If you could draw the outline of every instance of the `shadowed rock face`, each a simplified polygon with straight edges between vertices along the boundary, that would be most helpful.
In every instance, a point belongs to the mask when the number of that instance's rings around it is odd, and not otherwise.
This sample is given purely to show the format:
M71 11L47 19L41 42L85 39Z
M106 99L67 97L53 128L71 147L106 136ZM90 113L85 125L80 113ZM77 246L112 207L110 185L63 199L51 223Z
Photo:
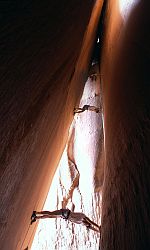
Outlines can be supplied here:
M102 239L101 246L103 250L120 250L133 250L150 249L150 183L149 179L150 175L150 157L149 153L150 149L150 76L149 72L150 66L150 36L149 29L150 21L149 10L150 6L149 1L138 1L138 3L131 11L128 19L124 22L120 12L119 1L109 1L107 8L107 12L105 22L105 37L102 64L103 97L104 103L105 158L104 182L103 193L102 220Z
M29 227L31 211L35 209L41 210L50 184L65 144L67 137L68 128L73 118L72 114L75 103L79 102L82 92L85 80L88 63L88 59L87 54L91 53L92 44L95 38L94 32L89 34L90 40L86 48L86 56L78 61L86 29L89 22L92 11L94 5L93 1L88 0L82 1L39 1L33 4L32 1L24 0L20 2L3 1L0 5L1 18L0 33L0 52L1 56L0 65L0 149L0 198L1 202L0 209L0 249L21 249L25 248L33 236L33 227ZM94 20L90 26L94 31L103 1L99 1L98 8L95 13ZM77 62L80 73L75 67ZM81 61L85 62L80 66ZM73 77L75 81L71 81Z
M33 238L33 228L29 227L30 212L35 209L41 210L50 184L65 144L69 126L73 118L72 113L75 104L79 102L86 76L90 51L89 46L91 46L95 37L89 34L90 40L82 51L82 58L78 60L82 45L83 39L94 3L89 0L79 1L57 0L49 5L49 1L32 4L29 0L23 1L19 4L6 1L0 3L1 18L0 33L0 51L1 55L0 66L0 141L1 145L0 158L0 248L8 250L24 249ZM105 21L105 38L103 42L103 50L101 64L101 69L104 109L104 155L101 159L105 166L104 173L102 220L102 234L101 249L106 250L137 250L150 249L150 186L149 182L150 172L150 89L149 85L150 81L149 69L150 61L149 45L150 41L149 29L150 23L149 11L150 5L148 0L138 2L126 20L121 15L119 0L109 0ZM91 27L95 28L95 23L91 23Z

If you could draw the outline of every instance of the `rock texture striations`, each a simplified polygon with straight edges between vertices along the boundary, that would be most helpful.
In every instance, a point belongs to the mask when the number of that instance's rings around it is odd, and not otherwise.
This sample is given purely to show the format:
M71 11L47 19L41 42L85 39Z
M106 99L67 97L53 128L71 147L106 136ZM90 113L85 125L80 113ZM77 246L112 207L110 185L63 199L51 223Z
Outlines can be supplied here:
M150 21L149 11L150 5L149 1L123 1L110 1L108 2L105 20L105 36L101 66L104 112L104 132L105 136L104 159L105 163L104 176L102 215L102 242L101 246L103 250L146 250L150 249L150 184L149 180L150 174L150 159L149 155L150 145L150 79L149 71L150 53L149 51L150 37L149 29Z
M31 228L29 224L32 210L36 208L40 210L42 207L58 163L67 140L68 130L73 118L72 112L76 102L79 102L85 82L90 57L101 7L103 1L98 1L94 2L89 0L81 1L69 1L65 0L45 1L40 1L33 3L29 0L24 0L20 2L1 1L0 6L1 19L0 34L1 45L0 50L1 57L0 64L0 140L0 199L0 249L6 250L10 249L12 250L25 249L32 240L34 233L33 227Z

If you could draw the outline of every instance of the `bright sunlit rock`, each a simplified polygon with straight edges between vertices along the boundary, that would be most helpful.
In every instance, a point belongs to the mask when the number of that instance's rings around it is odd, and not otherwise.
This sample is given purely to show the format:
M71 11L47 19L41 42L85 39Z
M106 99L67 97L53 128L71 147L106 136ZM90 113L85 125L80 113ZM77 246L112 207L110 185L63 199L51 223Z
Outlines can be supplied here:
M70 133L72 133L72 129L75 128L75 135L71 147L73 150L73 157L76 162L72 161L69 166L68 159L67 145L63 154L56 172L45 203L43 210L53 211L62 208L62 202L67 200L66 204L69 209L71 209L73 203L75 206L75 212L82 212L96 223L100 225L100 216L101 192L94 192L94 177L96 165L98 157L99 139L102 128L102 115L94 112L86 111L75 115L74 120L70 129ZM40 249L49 250L53 249L69 250L71 249L76 250L80 249L84 250L91 249L95 250L99 249L99 233L88 230L85 226L71 223L62 219L40 219L38 227L34 239L31 250L42 250ZM80 104L81 108L84 104L99 106L100 104L100 99L96 85L99 84L99 78L95 81L91 81L88 77ZM70 191L72 187L72 193ZM69 155L70 159L71 155Z
M122 17L125 22L127 21L130 14L133 9L134 8L135 8L140 1L141 0L119 0L119 3L120 13Z

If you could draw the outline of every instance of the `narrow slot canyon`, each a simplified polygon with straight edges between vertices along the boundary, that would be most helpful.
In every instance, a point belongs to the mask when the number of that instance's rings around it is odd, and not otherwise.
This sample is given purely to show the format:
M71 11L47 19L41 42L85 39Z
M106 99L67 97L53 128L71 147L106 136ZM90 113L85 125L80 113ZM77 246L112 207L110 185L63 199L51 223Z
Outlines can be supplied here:
M0 66L0 177L0 250L7 250L71 250L150 250L150 117L150 34L149 30L150 22L149 8L150 4L148 0L85 0L39 1L35 3L28 0L23 0L19 2L1 1L0 6L0 51L1 55ZM40 211L45 210L52 211L67 208L76 212L82 212L92 221L101 226L101 233L88 229L85 225L73 223L60 218L54 219L42 219L31 224L31 215L33 211ZM88 107L80 113L74 113L74 109L83 108L85 104L100 109L97 113Z
M74 206L74 212L82 212L98 225L101 225L101 195L102 185L100 186L96 178L96 171L102 172L103 165L101 163L101 167L97 165L98 158L100 154L99 149L103 143L102 114L101 102L99 86L100 86L99 69L98 64L94 64L91 68L90 75L94 73L97 75L95 80L88 77L79 106L82 107L87 104L94 106L99 108L99 113L93 112L88 110L74 115L74 119L70 128L69 133L68 141L59 164L46 201L43 210L47 211L52 211L66 207L70 209ZM72 224L71 222L67 222L61 219L44 219L39 222L38 228L32 245L31 250L50 249L88 249L99 249L100 234L99 233L86 228L85 226L78 224Z

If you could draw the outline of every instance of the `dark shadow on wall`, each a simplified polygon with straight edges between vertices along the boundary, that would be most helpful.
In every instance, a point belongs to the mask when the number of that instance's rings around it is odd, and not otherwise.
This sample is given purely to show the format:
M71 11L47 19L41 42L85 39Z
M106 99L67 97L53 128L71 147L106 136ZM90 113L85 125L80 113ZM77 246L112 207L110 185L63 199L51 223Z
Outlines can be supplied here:
M102 224L102 235L101 248L104 250L131 250L146 250L150 249L150 186L149 178L150 174L150 159L149 155L150 147L150 57L150 34L149 30L150 22L150 17L149 13L150 5L149 1L140 1L132 11L126 25L120 30L120 23L116 26L113 31L109 33L110 23L107 23L108 33L105 38L105 44L107 48L104 48L102 65L103 81L104 118L105 122L105 154L106 158L104 174L105 181L103 191ZM116 10L111 5L107 17L107 19L111 13L113 21L113 13L115 19ZM114 0L109 2L114 4ZM118 37L118 40L114 39Z
M71 122L73 106L69 105L67 115L65 118L65 106L68 95L68 90L70 86L70 76L75 66L81 50L84 34L88 24L93 6L93 2L88 0L83 2L79 1L56 0L54 1L36 1L36 3L29 0L24 0L20 1L0 1L0 52L1 56L0 65L0 146L0 198L1 202L0 211L0 249L20 249L22 244L26 247L33 233L33 228L29 227L31 211L35 208L41 208L45 198L64 146L66 139L67 130ZM72 99L74 103L78 100L73 95ZM27 239L26 235L29 228L29 234ZM72 88L69 94L73 94Z
M107 4L107 0L104 0L102 8L101 13L99 20L98 28L97 29L97 33L95 41L95 44L93 48L93 52L91 58L91 64L93 64L98 63L100 67L101 54L103 43L104 28L105 24L104 22L105 18L106 8Z

